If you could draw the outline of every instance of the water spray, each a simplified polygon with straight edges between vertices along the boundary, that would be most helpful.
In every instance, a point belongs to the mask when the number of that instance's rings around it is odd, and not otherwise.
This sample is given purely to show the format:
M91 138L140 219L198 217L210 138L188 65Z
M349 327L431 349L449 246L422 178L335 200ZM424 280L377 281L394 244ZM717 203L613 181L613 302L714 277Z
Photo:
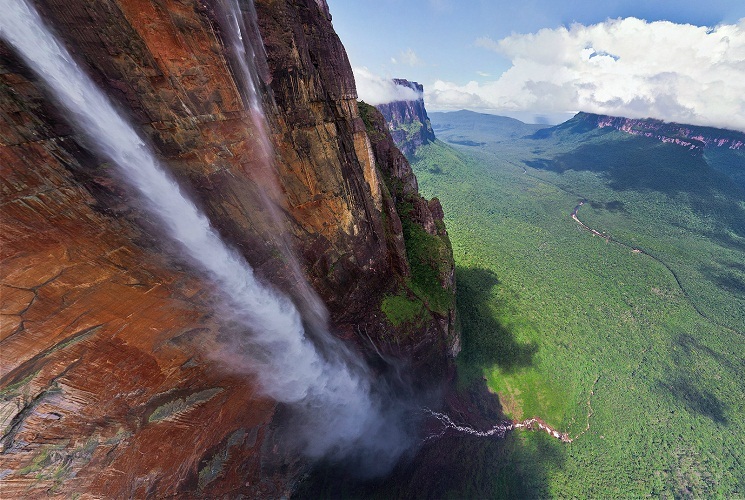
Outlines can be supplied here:
M362 362L328 332L322 332L326 345L334 344L333 355L322 354L306 334L300 313L289 298L261 282L243 256L223 241L208 219L182 191L151 149L130 124L125 121L108 98L81 69L67 50L48 29L34 8L24 0L1 0L0 37L8 42L47 87L72 124L93 146L93 151L116 166L122 180L128 183L140 197L147 212L156 219L195 269L211 281L230 315L227 319L240 326L239 350L233 355L243 357L264 394L293 408L298 414L296 434L300 451L312 458L329 457L339 460L356 455L371 470L386 471L410 445L410 432L401 416L404 407L394 404L372 384L373 378Z

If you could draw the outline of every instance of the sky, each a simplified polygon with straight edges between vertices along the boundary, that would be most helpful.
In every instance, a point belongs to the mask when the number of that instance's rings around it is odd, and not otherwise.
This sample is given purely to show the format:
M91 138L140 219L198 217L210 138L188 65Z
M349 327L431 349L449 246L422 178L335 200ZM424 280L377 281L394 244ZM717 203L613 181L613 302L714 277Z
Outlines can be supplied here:
M745 131L745 0L519 0L327 0L336 30L345 46L355 73L360 98L373 104L402 98L389 80L398 77L423 83L425 103L429 111L466 109L509 116L533 123L558 123L581 111L637 118L652 118Z

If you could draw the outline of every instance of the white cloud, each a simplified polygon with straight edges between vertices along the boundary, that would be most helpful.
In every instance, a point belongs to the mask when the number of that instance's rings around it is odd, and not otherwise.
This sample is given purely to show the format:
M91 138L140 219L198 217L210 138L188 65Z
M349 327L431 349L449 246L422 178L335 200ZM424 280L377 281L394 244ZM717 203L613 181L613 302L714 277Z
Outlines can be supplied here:
M516 34L497 41L484 37L477 39L475 45L498 53L511 59L512 67L497 80L484 83L470 82L466 86L438 80L426 94L427 105L439 109L479 108L497 111L529 111L541 113L559 113L577 110L637 118L652 117L664 120L745 130L745 18L735 25L720 25L713 29L661 21L651 23L634 18L625 18L588 26L576 24L568 28L545 29L533 34Z
M404 51L401 51L398 57L391 57L391 62L395 64L402 64L414 67L418 67L425 66L425 63L418 56L412 48L408 48Z
M417 100L422 97L420 93L413 89L406 87L397 85L390 79L386 79L376 75L371 72L365 67L358 67L353 69L359 98L372 105L384 104L395 101L405 100Z

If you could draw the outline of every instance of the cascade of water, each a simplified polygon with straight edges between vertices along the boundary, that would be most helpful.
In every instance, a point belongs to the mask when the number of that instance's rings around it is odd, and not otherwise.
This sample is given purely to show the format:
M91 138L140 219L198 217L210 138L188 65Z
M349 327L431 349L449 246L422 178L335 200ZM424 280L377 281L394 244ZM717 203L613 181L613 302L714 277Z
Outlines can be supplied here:
M289 299L258 281L253 271L243 257L223 242L206 217L180 190L139 135L117 112L107 97L77 65L66 49L48 30L33 7L24 0L1 0L0 37L7 41L51 90L58 103L68 111L71 123L95 145L96 150L119 168L123 178L137 190L149 212L161 222L168 235L177 242L190 261L216 284L224 301L229 304L234 320L246 328L249 346L260 354L253 357L254 373L266 395L304 410L303 446L309 456L343 456L352 450L366 454L368 463L384 469L402 453L409 441L398 417L392 419L390 404L372 390L370 376L360 363L350 363L341 357L329 358L323 357L305 335L300 315Z
M239 3L239 0L218 0L216 4L218 17L225 43L232 57L230 58L239 83L242 97L249 112L254 131L254 137L258 142L258 158L254 158L254 165L258 165L261 172L262 191L260 192L261 200L274 226L281 227L284 221L273 200L280 197L280 190L274 169L274 151L270 136L270 129L259 92L260 81L259 67L266 68L266 54L261 39L256 11L252 0ZM291 272L296 286L299 290L295 297L304 303L304 319L318 329L323 330L326 326L328 316L324 305L306 279L284 230L272 235L278 238L276 244Z

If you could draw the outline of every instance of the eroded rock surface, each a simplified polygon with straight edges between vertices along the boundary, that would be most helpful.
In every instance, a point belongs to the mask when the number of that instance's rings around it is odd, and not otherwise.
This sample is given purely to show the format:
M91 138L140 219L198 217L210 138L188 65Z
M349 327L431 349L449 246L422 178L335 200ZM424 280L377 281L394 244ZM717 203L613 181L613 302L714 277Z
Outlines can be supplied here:
M7 45L0 43L0 255L0 366L0 489L3 497L67 496L79 492L108 497L235 495L276 498L291 491L303 461L282 455L274 434L276 404L259 394L250 376L234 372L216 357L226 327L210 283L195 273L146 214L113 167L101 159L72 126L43 86ZM371 353L368 337L388 353L413 360L415 368L448 365L445 339L454 339L448 306L421 321L391 322L381 308L387 297L394 296L410 276L404 227L380 172L402 169L377 158L359 113L351 69L323 0L257 1L256 10L268 60L258 68L264 84L261 89L276 155L271 165L260 162L262 145L251 109L245 104L213 2L140 0L37 0L35 4L88 73L130 119L224 237L242 253L262 277L294 296L302 310L312 308L300 275L304 275L329 308L332 331ZM418 216L434 235L444 232L436 203L417 204ZM299 273L283 249L292 248L300 258ZM416 182L411 178L407 196L414 196Z

